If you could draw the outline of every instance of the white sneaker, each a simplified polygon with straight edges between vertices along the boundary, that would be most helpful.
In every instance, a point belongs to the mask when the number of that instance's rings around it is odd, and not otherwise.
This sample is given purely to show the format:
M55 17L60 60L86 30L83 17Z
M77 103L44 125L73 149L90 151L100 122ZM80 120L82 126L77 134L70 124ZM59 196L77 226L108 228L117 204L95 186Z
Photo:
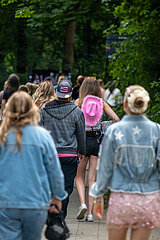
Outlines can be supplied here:
M82 220L83 219L85 214L87 210L87 208L86 204L82 204L79 208L79 213L78 211L77 218L78 220Z
M92 214L88 214L86 217L85 221L89 222L93 222L93 215Z

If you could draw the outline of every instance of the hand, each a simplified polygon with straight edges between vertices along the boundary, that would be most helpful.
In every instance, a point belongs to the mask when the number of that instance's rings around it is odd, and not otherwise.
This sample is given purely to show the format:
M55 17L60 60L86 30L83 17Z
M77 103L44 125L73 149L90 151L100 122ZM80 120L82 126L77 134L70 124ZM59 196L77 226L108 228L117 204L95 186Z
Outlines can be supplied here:
M99 197L94 200L94 213L99 219L103 219L102 218L104 207L104 203L103 196L101 197Z
M114 123L120 121L119 117L118 117L114 119L112 119L112 123Z
M85 155L78 154L79 161L83 161L85 157Z
M49 212L51 212L58 213L59 211L55 208L56 207L51 205L53 204L57 205L57 206L60 211L62 207L62 203L61 200L58 199L54 197L50 200Z

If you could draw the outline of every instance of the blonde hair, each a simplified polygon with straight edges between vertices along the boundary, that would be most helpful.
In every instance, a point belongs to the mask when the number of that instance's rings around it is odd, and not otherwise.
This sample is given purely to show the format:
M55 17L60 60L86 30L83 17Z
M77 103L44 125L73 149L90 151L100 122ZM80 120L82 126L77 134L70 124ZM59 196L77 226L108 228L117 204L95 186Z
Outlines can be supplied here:
M100 88L102 85L104 85L104 80L102 79L97 79L97 81Z
M60 75L62 76L59 76L57 83L58 84L61 82L59 81L66 80L65 76L64 75Z
M28 82L27 84L26 82L26 85L28 88L29 89L28 94L31 96L34 94L39 85L32 83Z
M33 102L31 96L26 93L26 92L21 91L19 92L15 92L9 99L6 105L6 107L4 111L4 117L1 125L0 136L0 143L4 142L3 143L6 150L7 144L7 135L11 127L14 131L16 135L16 139L15 148L16 152L20 150L21 150L21 146L22 136L23 135L22 131L19 127L24 127L30 124L32 124L36 125L40 119L39 111L38 109Z
M79 93L79 100L78 105L81 109L81 106L85 97L88 95L92 95L97 97L102 98L101 92L100 88L96 79L92 77L88 77L86 78L85 78L80 88Z
M40 84L36 91L33 95L33 100L36 105L40 108L46 103L55 99L56 97L56 96L53 84L49 82L44 82Z
M25 85L20 85L18 89L18 91L23 91L28 93L29 91L28 87Z
M148 92L141 86L135 85L131 86L129 86L126 90L124 99L126 100L126 103L129 109L132 113L139 114L143 113L147 110L148 106L148 103L150 99Z

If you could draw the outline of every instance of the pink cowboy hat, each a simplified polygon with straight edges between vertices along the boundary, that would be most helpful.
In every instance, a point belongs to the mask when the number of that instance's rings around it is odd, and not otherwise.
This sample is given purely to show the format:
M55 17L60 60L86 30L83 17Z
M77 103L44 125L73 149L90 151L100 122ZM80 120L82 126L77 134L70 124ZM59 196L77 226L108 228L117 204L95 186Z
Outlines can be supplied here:
M82 110L85 118L85 125L91 126L95 126L97 124L101 117L103 113L103 103L101 98L92 95L88 95L84 98L82 106Z

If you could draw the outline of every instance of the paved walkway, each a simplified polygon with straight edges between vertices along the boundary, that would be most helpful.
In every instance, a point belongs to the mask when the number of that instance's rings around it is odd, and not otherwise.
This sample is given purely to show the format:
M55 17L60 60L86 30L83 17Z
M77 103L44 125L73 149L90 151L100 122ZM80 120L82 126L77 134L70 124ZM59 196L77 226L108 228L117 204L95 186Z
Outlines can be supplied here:
M100 221L97 217L94 217L94 221L93 223L85 222L84 220L82 221L78 221L76 220L76 216L78 211L79 205L79 201L78 194L76 188L74 188L74 190L70 198L70 201L68 211L68 215L66 219L67 224L70 230L71 234L70 238L67 240L108 240L107 232L106 227L105 220L106 212L104 212L102 221L101 219ZM154 230L153 230L149 240L160 240L160 230L156 229ZM46 240L44 236L43 235L42 240ZM129 232L128 235L127 240L129 239Z

